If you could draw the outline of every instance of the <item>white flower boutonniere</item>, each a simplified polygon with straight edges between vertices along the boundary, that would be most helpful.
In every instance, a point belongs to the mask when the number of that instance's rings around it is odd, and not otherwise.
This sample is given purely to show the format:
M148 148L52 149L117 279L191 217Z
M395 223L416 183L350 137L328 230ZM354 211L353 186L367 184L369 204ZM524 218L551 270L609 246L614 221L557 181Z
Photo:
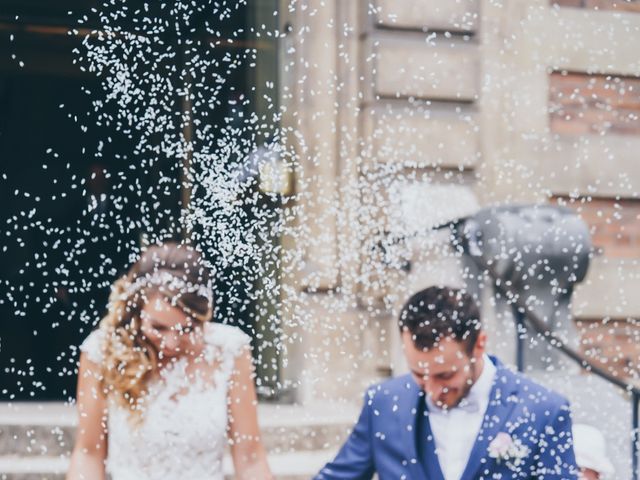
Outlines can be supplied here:
M489 456L496 459L498 462L503 461L514 467L518 467L527 456L529 453L529 449L519 440L514 438L506 432L499 432L490 444L488 448Z

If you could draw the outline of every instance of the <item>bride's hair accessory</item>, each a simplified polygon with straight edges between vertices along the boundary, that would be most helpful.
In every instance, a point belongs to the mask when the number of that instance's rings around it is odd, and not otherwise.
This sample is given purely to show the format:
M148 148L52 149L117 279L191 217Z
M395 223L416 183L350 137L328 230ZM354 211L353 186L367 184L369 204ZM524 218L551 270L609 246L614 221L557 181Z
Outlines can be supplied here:
M150 274L146 274L137 278L137 279L127 285L121 295L121 299L126 299L150 286L163 287L171 291L176 291L182 293L194 293L207 299L211 304L213 300L213 290L209 281L207 284L194 284L183 279L167 271L159 270Z

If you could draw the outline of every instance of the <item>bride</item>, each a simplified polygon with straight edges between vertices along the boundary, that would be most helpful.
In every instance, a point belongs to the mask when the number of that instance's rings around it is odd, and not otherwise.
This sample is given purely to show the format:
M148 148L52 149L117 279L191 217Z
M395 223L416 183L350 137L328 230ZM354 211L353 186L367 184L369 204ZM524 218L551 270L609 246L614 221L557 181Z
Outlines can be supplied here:
M223 480L223 456L229 444L237 479L272 479L258 428L252 360L247 336L235 327L212 323L212 293L207 272L198 253L189 247L172 243L148 248L126 275L115 283L111 294L108 314L82 344L77 395L79 422L67 480L100 480L110 475L112 480L155 480L162 479Z

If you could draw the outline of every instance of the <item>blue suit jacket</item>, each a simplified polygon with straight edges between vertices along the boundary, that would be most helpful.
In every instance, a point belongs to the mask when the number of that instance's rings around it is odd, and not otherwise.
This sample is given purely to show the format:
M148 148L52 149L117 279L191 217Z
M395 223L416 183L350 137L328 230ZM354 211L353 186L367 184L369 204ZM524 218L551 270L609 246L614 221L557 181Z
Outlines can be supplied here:
M492 357L497 370L487 411L461 480L518 479L536 479L557 480L578 479L572 444L569 404L563 397L508 369L498 360ZM424 401L424 394L409 374L376 385L367 391L363 408L353 431L333 461L327 464L315 478L319 480L371 479L375 473L383 480L444 480L427 417L422 426L431 440L422 442L420 448L427 449L419 455L416 435L418 414ZM490 444L499 432L506 432L530 449L527 457L517 467L510 462L489 457L488 449ZM419 458L426 458L424 466Z

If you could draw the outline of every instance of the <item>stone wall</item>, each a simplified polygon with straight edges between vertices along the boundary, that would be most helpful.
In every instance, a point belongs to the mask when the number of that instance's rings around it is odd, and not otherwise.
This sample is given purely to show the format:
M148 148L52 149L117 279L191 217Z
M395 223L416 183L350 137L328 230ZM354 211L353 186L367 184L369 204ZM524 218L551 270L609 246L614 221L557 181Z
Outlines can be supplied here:
M581 198L557 197L557 203L568 206L574 209L589 226L592 237L593 244L596 249L596 255L612 259L640 259L640 200L636 199L610 198Z
M421 236L436 223L473 213L480 205L558 201L577 205L576 199L590 198L581 208L602 254L595 257L587 281L577 290L574 312L579 318L626 317L640 314L640 302L633 293L640 285L636 262L637 193L640 189L640 167L635 158L640 145L637 109L640 77L640 60L634 39L640 39L640 18L635 5L609 1L550 2L546 0L465 0L453 2L433 0L354 2L309 0L290 14L294 38L308 26L304 44L292 54L291 98L299 116L313 120L300 123L306 172L321 173L326 182L313 187L326 198L338 199L339 210L311 206L311 219L317 211L318 234L327 240L325 246L312 246L307 253L312 274L299 282L302 288L316 293L319 306L332 295L354 295L359 318L376 318L357 333L370 340L350 343L347 355L376 355L368 367L363 363L363 378L372 379L386 370L402 371L394 318L400 304L411 292L438 281L460 282L458 262L446 253L446 235L410 244L411 273L380 269L371 251L382 231ZM492 348L511 361L513 340L509 316L487 310L486 320L495 340ZM376 189L375 179L391 177L397 181L392 189ZM320 372L313 385L323 385Z

